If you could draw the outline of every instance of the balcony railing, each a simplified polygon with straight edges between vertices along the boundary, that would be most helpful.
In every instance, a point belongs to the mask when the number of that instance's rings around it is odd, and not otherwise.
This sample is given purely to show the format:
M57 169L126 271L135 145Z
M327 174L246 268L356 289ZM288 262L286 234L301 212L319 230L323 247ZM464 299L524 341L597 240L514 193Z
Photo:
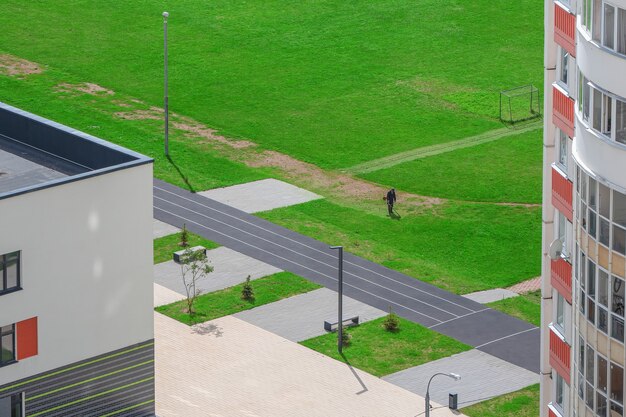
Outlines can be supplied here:
M573 207L572 203L573 195L573 185L554 165L552 168L552 205L562 213L571 221L573 221Z
M557 86L553 84L553 123L570 137L574 137L574 100L571 98Z
M565 381L570 386L570 370L571 348L551 326L549 330L550 334L549 341L550 339L550 365Z
M568 11L560 3L555 3L554 16L554 41L558 44L573 56L576 56L575 39L576 16Z
M561 258L551 261L551 285L566 299L568 303L572 304L572 265L567 261Z

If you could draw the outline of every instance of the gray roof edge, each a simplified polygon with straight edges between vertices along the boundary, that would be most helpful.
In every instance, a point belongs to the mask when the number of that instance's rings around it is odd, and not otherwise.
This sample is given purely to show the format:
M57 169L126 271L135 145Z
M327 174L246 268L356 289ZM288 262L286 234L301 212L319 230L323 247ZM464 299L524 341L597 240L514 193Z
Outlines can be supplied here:
M15 107L1 101L0 102L0 109L4 109L31 119L38 122L60 130L72 135L108 148L127 155L131 156L144 163L148 161L153 161L153 159L140 153L136 152L124 147L112 143L81 131L43 117Z

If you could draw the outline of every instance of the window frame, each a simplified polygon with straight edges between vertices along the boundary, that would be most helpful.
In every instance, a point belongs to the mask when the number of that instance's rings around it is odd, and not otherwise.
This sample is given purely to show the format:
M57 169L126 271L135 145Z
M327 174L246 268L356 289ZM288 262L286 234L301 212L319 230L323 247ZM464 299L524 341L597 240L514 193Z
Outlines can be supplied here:
M14 292L22 290L22 270L21 261L22 255L20 250L1 254L0 257L0 296ZM17 285L12 287L8 288L8 272L6 266L8 262L8 257L16 254L17 258L17 262L16 266L17 274Z
M3 397L0 399L6 399L6 398L10 399L10 410L12 416L15 410L14 407L17 405L19 408L20 417L24 417L25 415L24 396L24 392L14 393Z
M9 324L11 325L0 326L0 351L2 348L2 339L6 336L12 336L12 347L13 359L6 361L2 362L2 355L0 352L0 368L13 364L17 362L16 347L17 343L16 342L16 328L15 324ZM2 331L2 327L12 326L10 331Z

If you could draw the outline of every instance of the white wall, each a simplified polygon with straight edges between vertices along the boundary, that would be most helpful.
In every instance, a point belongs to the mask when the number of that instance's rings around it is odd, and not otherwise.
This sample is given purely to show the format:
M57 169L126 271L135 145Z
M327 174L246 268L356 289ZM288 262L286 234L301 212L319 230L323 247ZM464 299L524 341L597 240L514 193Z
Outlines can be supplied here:
M616 55L598 47L584 34L584 30L578 30L577 61L579 67L587 79L606 90L621 97L626 98L626 82L624 81L626 72L626 56Z
M10 324L38 315L39 355L0 369L0 385L25 377L153 338L152 217L152 163L139 166L5 199L0 201L0 253L22 250L22 291L0 296L0 325Z

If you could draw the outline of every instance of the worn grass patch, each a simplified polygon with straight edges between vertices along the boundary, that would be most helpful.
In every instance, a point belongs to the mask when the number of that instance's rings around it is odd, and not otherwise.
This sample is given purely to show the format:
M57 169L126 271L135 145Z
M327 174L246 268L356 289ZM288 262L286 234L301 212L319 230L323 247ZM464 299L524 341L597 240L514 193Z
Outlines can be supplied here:
M534 291L517 297L509 298L491 303L487 304L487 306L536 325L536 326L540 326L541 322L541 291Z
M532 203L540 204L542 188L542 128L537 130L469 148L462 149L400 164L396 166L361 175L363 178L420 195L426 195L461 200L499 202Z
M346 362L360 369L377 376L383 376L471 349L471 347L446 336L440 334L410 321L400 318L400 330L396 332L385 331L382 324L385 318L383 317L354 327L348 328L348 332L352 337L350 346L344 347L342 358L337 351L337 336L334 332L300 342L303 345L338 360Z
M511 393L480 403L462 409L463 413L470 417L502 417L506 416L525 417L537 417L540 413L539 408L540 386L536 384L515 392Z
M153 240L153 248L154 264L160 263L172 260L172 253L184 249L184 248L179 245L180 239L180 232L159 238ZM207 250L214 249L220 246L220 245L212 241L206 239L198 235L188 232L188 241L190 247L197 246L204 246Z
M220 317L246 310L320 288L320 286L296 275L288 272L282 272L251 281L255 297L255 301L248 301L241 299L242 284L199 296L194 305L195 314L190 315L185 312L186 306L186 300L155 308L156 311L189 325L200 323Z
M448 202L421 212L404 213L401 203L397 209L403 218L395 220L385 216L386 208L381 200L381 215L369 213L336 205L326 200L319 200L258 214L262 217L330 244L344 246L346 250L456 293L461 294L493 288L504 288L538 275L540 270L540 208L512 207ZM510 259L519 260L512 265Z

